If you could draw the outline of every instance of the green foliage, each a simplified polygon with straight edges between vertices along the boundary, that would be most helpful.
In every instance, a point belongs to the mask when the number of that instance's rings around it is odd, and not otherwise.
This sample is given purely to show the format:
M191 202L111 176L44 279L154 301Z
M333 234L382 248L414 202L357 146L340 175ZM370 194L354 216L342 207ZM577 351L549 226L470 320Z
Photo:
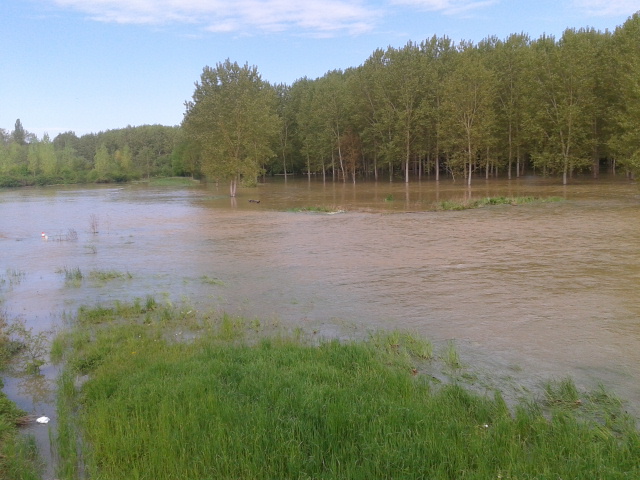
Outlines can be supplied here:
M56 273L64 274L65 280L65 284L69 286L73 286L77 287L80 286L84 276L81 271L79 267L69 268L65 266L65 267L57 270Z
M462 367L462 364L458 353L454 343L451 340L446 346L441 357L446 366L452 369L458 369Z
M89 272L89 278L93 280L104 282L117 279L132 279L132 274L128 272L121 272L113 270L93 270Z
M640 475L640 438L633 424L621 422L613 429L605 423L580 417L580 408L552 409L547 418L535 404L524 403L510 410L498 392L487 396L474 394L455 384L434 387L410 365L418 361L431 361L433 354L430 345L401 332L376 333L366 342L342 343L335 340L311 347L296 337L272 336L253 341L242 340L249 330L244 320L223 315L198 337L182 343L169 340L171 330L129 321L89 330L84 326L63 335L66 366L60 380L58 448L63 458L58 478L76 478L79 457L86 459L85 472L92 478L112 479L219 478L537 478L543 471L548 478L630 478ZM580 394L568 381L548 388L549 397L571 402ZM592 394L594 411L605 405L625 417L605 393ZM461 364L452 344L448 344L444 360L453 366ZM78 387L73 380L77 374L88 374L88 380ZM172 316L169 325L180 325L180 320ZM78 434L84 438L81 452Z
M19 433L17 427L26 423L27 414L10 401L2 389L4 385L0 377L0 478L8 480L35 480L40 478L38 468L37 452L33 438L29 436L24 436ZM25 368L31 369L31 373L36 373L45 352L43 340L43 336L34 334L20 323L9 323L0 313L0 369L4 367L6 362L10 359L18 358L26 361ZM23 333L22 338L17 338L19 333Z
M41 480L41 476L40 467L35 439L31 436L23 436L13 427L5 424L0 413L0 477L4 480Z
M223 286L224 282L216 278L210 277L206 275L203 275L200 279L204 284L215 285Z
M188 139L198 146L203 171L209 178L229 181L231 185L230 196L235 196L236 186L241 180L252 181L261 173L263 164L273 155L272 146L279 132L280 121L276 113L276 95L274 89L267 83L262 81L256 67L249 67L247 63L241 67L236 63L228 60L217 64L215 68L205 67L194 92L192 101L188 102L183 127Z
M559 202L565 200L561 197L550 197L542 198L530 196L522 197L487 197L480 199L471 199L459 201L451 200L442 201L434 205L434 210L448 210L455 211L478 208L486 206L503 205L510 205L514 206L535 203L540 203Z
M323 206L309 206L307 207L294 207L287 210L287 211L292 212L299 212L332 213L338 211L334 208Z
M46 357L48 349L48 341L50 334L48 331L34 332L33 328L28 328L23 320L14 320L5 327L6 333L15 347L12 356L13 360L21 366L22 370L31 375L36 375L40 373L40 369L46 362Z

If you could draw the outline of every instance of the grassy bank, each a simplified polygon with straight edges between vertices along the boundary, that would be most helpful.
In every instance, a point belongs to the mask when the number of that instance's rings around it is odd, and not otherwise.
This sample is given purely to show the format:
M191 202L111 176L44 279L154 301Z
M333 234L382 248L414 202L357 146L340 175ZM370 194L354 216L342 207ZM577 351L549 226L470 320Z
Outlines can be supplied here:
M33 438L20 435L19 427L27 422L26 412L19 409L14 403L10 401L2 390L3 382L0 377L0 479L7 480L35 480L40 478L39 473L37 452ZM0 312L0 372L4 370L8 363L19 351L21 346L12 339L10 333L10 326L4 316Z
M429 342L398 333L375 335L367 342L309 342L299 333L283 336L269 334L259 322L214 315L196 316L191 309L160 305L149 297L146 301L81 309L76 328L60 335L54 343L53 356L66 366L60 381L57 445L61 458L60 479L78 478L77 458L84 457L89 478L112 479L222 479L325 478L531 479L638 478L640 474L640 439L634 423L608 395L580 393L570 381L548 383L545 398L508 407L499 392L477 395L455 382L442 384L423 372L438 362L443 369L459 370L461 361L451 344L438 356Z
M4 480L34 480L39 479L38 456L33 437L20 436L18 427L26 422L26 413L17 408L6 396L1 390L3 383L0 379L0 478Z

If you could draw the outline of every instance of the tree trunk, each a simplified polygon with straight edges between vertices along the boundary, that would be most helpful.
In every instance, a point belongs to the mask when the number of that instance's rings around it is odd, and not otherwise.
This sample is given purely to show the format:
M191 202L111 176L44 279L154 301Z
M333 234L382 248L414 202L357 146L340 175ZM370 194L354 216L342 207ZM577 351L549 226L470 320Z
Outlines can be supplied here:
M409 179L410 157L410 133L409 129L407 129L406 138L406 144L405 161L406 165L405 174L405 183L409 183Z

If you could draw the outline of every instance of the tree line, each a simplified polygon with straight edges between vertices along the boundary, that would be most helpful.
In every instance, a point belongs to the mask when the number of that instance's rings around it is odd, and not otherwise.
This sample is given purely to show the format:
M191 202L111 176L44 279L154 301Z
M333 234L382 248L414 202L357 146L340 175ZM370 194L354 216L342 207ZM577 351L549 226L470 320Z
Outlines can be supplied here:
M640 138L637 127L640 122L640 18L637 13L613 32L588 29L567 29L559 39L546 35L532 41L526 34L513 34L503 41L492 36L476 44L435 37L419 43L410 42L401 48L377 49L360 67L331 71L316 80L303 78L290 85L266 85L254 68L226 61L213 68L205 68L186 113L183 127L200 165L216 176L243 178L263 172L319 174L337 180L354 182L361 177L400 177L407 181L415 175L449 176L470 182L475 175L519 177L526 169L544 175L560 175L564 184L573 174L589 171L597 178L602 164L630 173L640 167ZM245 159L227 165L232 154ZM253 125L260 114L266 118ZM264 150L251 148L258 143Z
M70 183L99 183L122 182L155 176L183 175L185 173L181 166L175 147L180 131L179 127L170 127L158 125L149 125L112 130L78 136L73 132L61 133L52 139L45 133L41 139L26 130L19 119L15 123L14 131L8 132L0 128L0 187L7 187Z
M463 41L457 44L445 36L374 51L359 67L330 71L318 79L301 78L290 85L272 84L262 79L256 67L226 61L204 68L179 127L143 126L75 138L72 133L58 135L54 140L29 141L17 128L10 134L4 132L0 148L0 176L17 167L24 174L51 176L82 172L87 181L109 181L161 174L204 176L211 179L229 181L232 196L239 182L252 183L262 174L303 174L347 182L364 178L409 180L424 175L461 179L468 183L480 175L487 178L501 175L511 178L528 173L559 176L565 184L574 174L588 172L597 178L602 167L631 175L640 168L640 18L637 13L613 31L598 31L589 28L565 30L560 38L544 35L536 40L521 32L502 40L491 36L475 44Z

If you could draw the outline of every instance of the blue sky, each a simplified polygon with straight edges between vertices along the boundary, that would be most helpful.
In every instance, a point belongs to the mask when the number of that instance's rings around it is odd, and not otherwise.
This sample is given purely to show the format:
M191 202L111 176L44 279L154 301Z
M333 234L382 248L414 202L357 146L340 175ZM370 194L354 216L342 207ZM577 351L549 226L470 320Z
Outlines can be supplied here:
M504 39L510 34L524 32L535 38L543 34L559 36L565 28L593 27L599 30L613 30L640 8L640 0L225 0L1 0L0 5L0 127L11 132L18 117L25 129L41 137L46 131L52 138L63 131L74 131L77 135L145 124L178 125L182 120L185 101L190 98L204 66L212 66L226 59L257 66L264 79L272 83L292 83L301 77L318 78L329 70L361 65L376 48L399 47L411 40L419 42L434 35L477 42L491 35Z

